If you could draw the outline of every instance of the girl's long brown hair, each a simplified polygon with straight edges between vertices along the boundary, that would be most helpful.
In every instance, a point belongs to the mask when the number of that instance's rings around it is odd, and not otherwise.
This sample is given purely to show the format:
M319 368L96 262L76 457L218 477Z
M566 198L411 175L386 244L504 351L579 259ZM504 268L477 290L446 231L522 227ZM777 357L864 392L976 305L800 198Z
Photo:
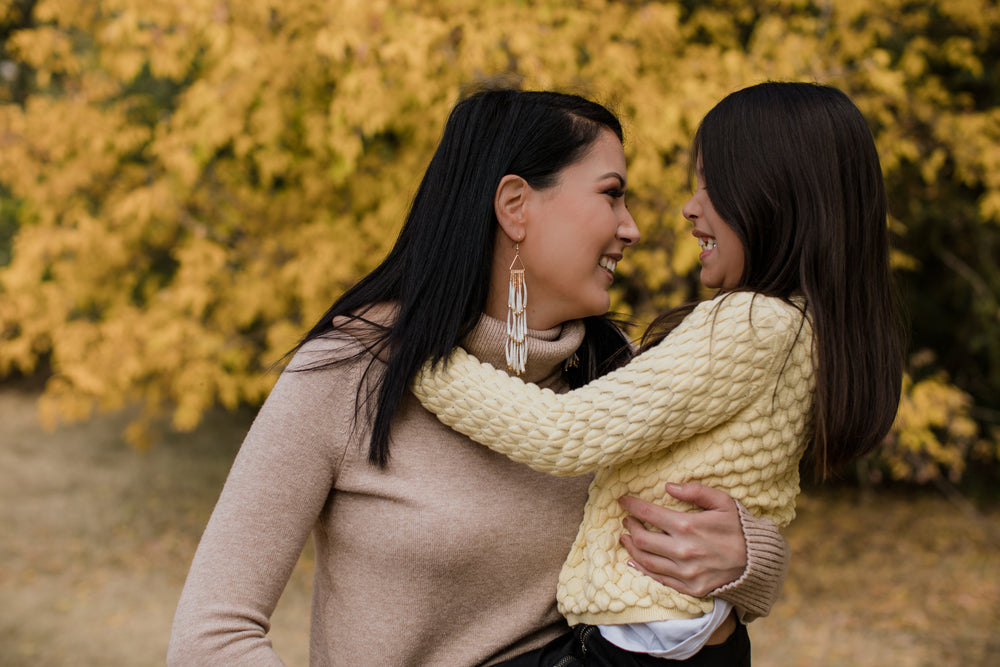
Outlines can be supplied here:
M768 82L728 95L704 117L693 142L692 165L700 155L704 181L714 208L740 238L745 250L745 268L739 288L787 300L804 295L813 325L816 384L812 441L808 454L820 479L874 449L888 433L896 414L900 396L903 365L903 342L901 312L890 272L886 194L879 160L872 135L860 111L844 93L832 87L808 83ZM666 313L654 322L643 341L644 348L657 343L690 308L690 304Z

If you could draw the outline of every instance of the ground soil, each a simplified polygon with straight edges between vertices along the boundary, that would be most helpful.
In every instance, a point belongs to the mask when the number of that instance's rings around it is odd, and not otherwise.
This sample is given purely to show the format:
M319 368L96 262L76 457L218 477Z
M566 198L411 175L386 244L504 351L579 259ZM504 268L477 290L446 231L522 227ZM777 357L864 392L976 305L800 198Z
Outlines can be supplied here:
M194 433L167 435L150 451L136 452L125 445L120 435L130 415L118 414L46 432L37 424L33 389L0 387L0 664L10 667L100 666L104 667L162 665L172 616L192 555L251 415L214 414ZM792 569L782 597L771 616L749 625L755 665L783 667L825 665L927 667L1000 666L1000 506L957 502L934 491L915 493L805 490L799 505L799 516L786 532L793 551ZM276 613L271 637L288 666L307 665L311 551L304 553Z

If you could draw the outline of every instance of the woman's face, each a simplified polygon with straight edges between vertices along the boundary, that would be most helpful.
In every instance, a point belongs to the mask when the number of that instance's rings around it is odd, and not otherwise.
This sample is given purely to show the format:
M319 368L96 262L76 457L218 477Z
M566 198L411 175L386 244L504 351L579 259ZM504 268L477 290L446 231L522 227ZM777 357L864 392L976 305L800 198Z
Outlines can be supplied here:
M525 236L520 245L520 255L525 267L528 327L535 329L547 329L569 320L606 313L610 306L609 290L614 278L615 267L623 257L624 249L638 242L639 231L625 204L626 166L622 145L613 131L604 129L584 157L561 170L557 184L542 190L530 189L525 206Z
M709 196L704 179L700 156L696 171L697 182L695 191L682 210L684 217L693 224L692 235L697 238L702 250L699 256L702 265L701 282L707 287L712 288L733 289L739 285L744 269L744 249L737 234L718 214Z

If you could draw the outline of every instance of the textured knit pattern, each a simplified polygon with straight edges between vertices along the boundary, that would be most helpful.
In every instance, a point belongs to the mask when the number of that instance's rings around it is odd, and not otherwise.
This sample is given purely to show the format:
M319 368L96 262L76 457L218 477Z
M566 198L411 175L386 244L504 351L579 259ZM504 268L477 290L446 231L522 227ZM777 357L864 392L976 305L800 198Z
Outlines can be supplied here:
M688 618L706 613L713 602L677 593L626 566L628 555L619 543L623 513L616 499L627 493L661 503L663 482L696 481L728 492L754 514L785 526L794 516L794 503L799 490L798 465L809 432L814 384L811 328L801 310L780 300L747 293L735 293L700 304L661 344L634 359L630 364L579 389L562 395L525 383L479 361L463 350L456 350L443 368L425 368L415 383L414 394L446 424L514 460L555 476L595 472L580 530L562 570L558 590L559 609L571 623L610 624Z

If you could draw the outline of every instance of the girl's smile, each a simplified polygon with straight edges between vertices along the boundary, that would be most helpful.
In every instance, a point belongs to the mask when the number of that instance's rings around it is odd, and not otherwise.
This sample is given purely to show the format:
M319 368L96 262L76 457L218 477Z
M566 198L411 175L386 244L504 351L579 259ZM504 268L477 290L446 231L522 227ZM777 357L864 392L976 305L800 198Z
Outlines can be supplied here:
M702 249L702 253L698 257L703 260L717 245L717 241L713 238L707 237L703 237L698 240L699 245Z
M699 158L698 167L696 172L697 188L682 210L684 217L693 224L692 234L698 241L701 251L699 258L702 265L701 281L706 287L720 289L732 289L740 285L743 276L745 259L743 244L733 229L717 212L710 198L704 179Z

